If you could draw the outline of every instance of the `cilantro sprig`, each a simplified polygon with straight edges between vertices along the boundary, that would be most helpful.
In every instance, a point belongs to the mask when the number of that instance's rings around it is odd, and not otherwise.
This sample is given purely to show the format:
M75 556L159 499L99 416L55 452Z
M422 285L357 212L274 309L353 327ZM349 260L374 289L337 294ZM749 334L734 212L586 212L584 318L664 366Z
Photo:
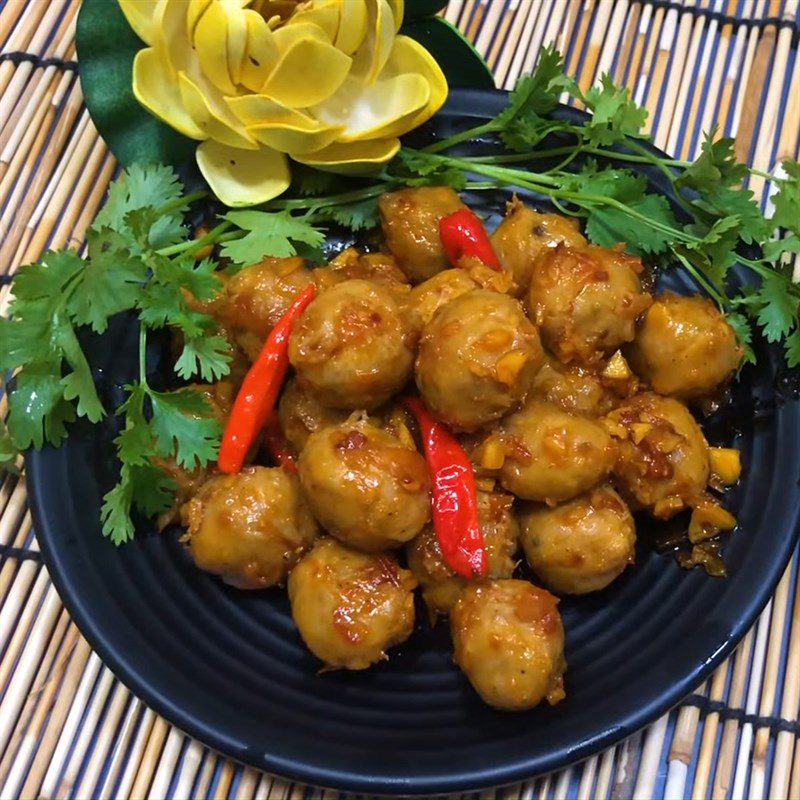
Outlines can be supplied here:
M103 499L102 532L117 544L134 535L133 512L154 515L170 507L176 486L160 465L168 461L187 470L202 468L216 458L221 430L201 394L189 386L160 392L148 384L145 357L148 331L167 327L180 335L181 349L174 366L176 380L216 381L230 372L231 346L213 318L199 309L223 288L219 272L233 273L266 257L300 256L322 262L321 246L332 225L360 232L378 225L377 197L397 187L443 184L460 191L499 187L526 189L544 196L563 213L582 218L587 238L603 247L620 243L655 265L685 269L725 313L751 360L754 329L768 341L782 343L789 366L800 365L800 287L793 280L787 257L800 252L800 164L786 160L775 176L736 162L732 140L710 131L694 162L662 158L645 145L646 112L607 76L585 92L564 71L563 59L554 48L544 48L534 72L520 78L504 109L493 119L419 149L404 147L377 177L346 179L298 166L291 194L260 209L233 210L210 222L210 229L193 239L184 215L205 192L186 193L172 170L167 167L133 165L110 187L107 201L87 233L85 258L70 250L45 253L37 264L23 266L15 273L7 316L0 318L0 370L8 400L8 417L0 426L0 464L13 469L19 450L62 442L75 418L97 423L111 412L119 416L121 429L114 442L120 466L119 481ZM81 345L83 328L102 334L115 314L129 313L140 331L138 374L126 388L126 401L117 409L105 408L94 382L92 366ZM740 184L754 174L772 182L771 216L766 216L753 193ZM563 92L575 98L590 114L580 123L553 113ZM679 215L664 195L650 191L640 166L656 167L668 184ZM458 146L467 141L495 142L492 155L465 155ZM756 279L743 285L731 280L730 268L742 264ZM197 256L208 246L216 247L216 258ZM555 134L560 140L556 147L545 143Z

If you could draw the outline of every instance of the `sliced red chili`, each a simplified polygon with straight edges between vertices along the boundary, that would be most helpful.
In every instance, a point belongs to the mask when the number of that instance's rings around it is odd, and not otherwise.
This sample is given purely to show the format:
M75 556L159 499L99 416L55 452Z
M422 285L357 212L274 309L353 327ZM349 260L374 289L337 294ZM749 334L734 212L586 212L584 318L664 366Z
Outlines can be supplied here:
M462 258L469 257L477 258L486 265L496 270L501 270L501 263L493 248L488 235L482 223L473 212L468 209L464 208L441 218L439 222L439 234L444 250L449 262L457 268Z
M264 431L264 443L267 450L275 463L288 472L297 473L297 468L294 455L281 427L280 422L276 414L272 413L268 418Z
M239 473L250 448L266 422L273 408L288 368L288 340L293 324L315 295L315 286L311 284L300 293L270 332L257 358L247 373L236 398L222 438L218 458L218 468L225 473Z
M478 518L476 493L474 475L468 456L452 432L443 424L435 420L418 398L404 398L403 403L415 416L419 425L432 483L432 515L435 532L446 565L462 577L471 578L486 575L487 561L483 537Z

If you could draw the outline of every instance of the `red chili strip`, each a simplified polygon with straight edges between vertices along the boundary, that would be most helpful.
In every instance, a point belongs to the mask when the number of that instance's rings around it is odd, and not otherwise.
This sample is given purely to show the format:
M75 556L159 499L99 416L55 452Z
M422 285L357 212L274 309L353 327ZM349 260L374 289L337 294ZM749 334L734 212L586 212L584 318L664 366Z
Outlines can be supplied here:
M315 285L311 284L300 293L270 332L257 358L247 373L236 398L222 438L218 458L218 468L225 473L238 473L241 469L248 452L267 420L273 408L288 368L288 340L293 324L315 296Z
M483 537L478 518L475 482L471 464L466 453L458 441L446 426L434 419L418 398L404 398L403 403L416 418L420 428L425 454L432 480L432 515L435 532L446 565L466 579L486 575L487 561Z
M441 218L439 222L439 235L448 261L457 268L461 259L467 257L476 258L486 265L496 270L502 270L501 263L493 248L488 235L483 225L476 215L466 207Z

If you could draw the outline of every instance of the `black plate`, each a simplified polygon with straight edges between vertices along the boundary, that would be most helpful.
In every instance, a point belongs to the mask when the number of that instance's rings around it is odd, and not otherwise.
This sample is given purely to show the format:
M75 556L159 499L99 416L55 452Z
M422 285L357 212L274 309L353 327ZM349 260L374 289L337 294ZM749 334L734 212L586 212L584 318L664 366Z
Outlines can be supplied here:
M79 426L65 446L28 455L27 469L38 538L53 581L83 634L115 674L142 700L187 733L235 759L281 775L319 785L369 793L438 793L500 785L556 769L609 747L661 715L693 689L729 654L763 607L790 557L800 506L800 403L776 390L781 356L759 345L759 366L745 370L729 411L706 427L712 441L737 441L746 468L740 485L728 500L742 524L726 544L727 579L712 579L700 571L684 572L670 559L640 546L636 566L603 593L561 604L567 636L566 700L556 707L515 714L498 713L483 705L451 663L447 630L442 624L432 631L421 621L414 636L385 663L368 672L318 674L318 663L307 653L293 627L283 591L252 593L236 592L192 567L174 535L144 535L118 550L101 537L98 520L100 499L113 474L108 435ZM109 403L133 367L136 335L123 321L92 348L105 367L102 384ZM458 91L421 136L440 134L495 114L505 101L502 93ZM504 194L499 192L479 200L485 209L501 210ZM673 273L666 281L674 290L694 290L681 274ZM558 113L577 118L580 113L564 109ZM657 174L648 176L658 190Z

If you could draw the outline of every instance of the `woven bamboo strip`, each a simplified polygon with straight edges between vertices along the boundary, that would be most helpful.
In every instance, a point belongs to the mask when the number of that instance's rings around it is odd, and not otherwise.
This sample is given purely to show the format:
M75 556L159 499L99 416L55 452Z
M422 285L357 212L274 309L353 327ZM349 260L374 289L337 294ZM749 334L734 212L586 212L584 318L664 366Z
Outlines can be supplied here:
M170 728L156 770L153 776L151 785L148 794L149 800L158 800L165 797L177 764L179 760L185 737L176 728Z
M77 639L77 630L71 626L68 613L62 608L56 627L40 663L30 691L0 765L0 797L18 797L18 791L25 778L28 766L36 749L38 738L46 718L52 707L60 681L61 673ZM56 658L61 650L61 667L53 668Z
M13 484L13 490L9 483L10 494L5 507L2 517L0 517L0 543L7 545L11 543L11 537L17 535L18 528L17 524L22 517L25 511L26 495L26 490L24 478L21 478ZM2 583L0 580L0 599L3 594Z
M537 21L544 4L542 0L530 0L530 2L520 4L508 35L506 45L499 54L497 62L494 70L497 83L500 87L510 88L509 81L510 74L518 73L520 64L525 57L528 47L532 46L531 38Z
M555 786L552 792L552 796L553 800L566 800L567 794L568 794L573 772L575 768L569 767L555 774Z
M26 3L24 10L3 47L3 50L9 52L23 50L29 46L42 18L48 9L46 3ZM0 63L0 95L4 94L13 77L17 74L17 67L10 61Z
M3 46L10 33L25 10L26 5L25 0L9 0L0 10L0 50L5 49Z
M512 26L517 23L524 14L519 11L519 0L512 0L512 3L502 16L490 47L486 52L486 60L492 70L495 80L495 86L503 87L503 80L498 72L497 66L502 53L507 50Z
M563 22L566 14L571 6L567 3L556 3L551 5L547 23L541 38L538 42L539 46L554 44L561 34ZM539 47L535 48L531 47L521 68L522 73L528 72L534 67ZM578 2L578 0L573 0L573 2Z
M647 729L633 795L637 797L651 797L653 793L653 787L655 782L667 731L668 717L664 716Z
M195 794L198 797L207 797L212 782L216 758L210 751L206 750L204 754L204 758L197 784ZM265 788L265 798L269 793L269 789L271 785L272 777L264 773L259 785L259 790L263 785Z
M464 0L451 0L447 6L445 14L445 19L452 24L456 25L463 5Z
M114 683L114 677L108 668L102 667L100 673L100 679L96 686L90 703L82 720L73 751L68 758L66 766L54 794L54 798L65 798L75 793L76 785L84 759L88 751L89 744L95 734L97 726Z
M786 106L783 116L783 123L777 148L777 160L779 161L784 158L797 158L800 153L800 57L795 57L794 67L789 87Z
M468 24L465 30L466 36L472 41L474 41L479 30L486 11L487 5L484 0L477 0L472 6Z
M0 684L6 687L3 703L3 714L0 718L0 753L7 745L14 725L30 688L40 660L61 610L61 603L44 570L40 570L37 578L30 593L29 601L23 609L24 622L17 629L9 644L0 667ZM19 631L30 632L24 647L20 647L21 641L16 637ZM31 617L33 611L38 611L38 625L30 627ZM20 568L20 575L27 565L23 564Z
M607 36L611 40L618 40L621 27L624 20L627 7L627 2L612 3L600 1L597 6L597 12L594 18L585 52L578 76L578 83L581 90L586 91L594 82L598 69L604 41ZM611 57L607 56L609 62Z
M763 685L758 710L762 716L772 715L774 711L778 676L781 660L784 628L787 616L793 564L784 573L773 597L773 607L764 672ZM748 795L754 800L759 800L763 797L766 786L766 751L770 734L769 729L761 728L756 732L752 756ZM744 798L744 784L740 795Z
M11 605L11 588L17 572L17 566L14 560L8 558L0 569L0 595L3 599L3 605L0 609L0 648L5 645L8 639L10 628L14 623L18 609ZM31 519L28 511L21 522L14 532L14 537L9 543L15 547L24 547L31 533ZM27 562L26 571L33 568L33 562Z
M138 708L139 713L136 734L129 751L120 757L124 760L124 768L114 796L119 800L131 797L132 788L156 718L155 713L150 709L143 706L139 700L134 698L132 705Z
M486 10L481 22L481 28L474 41L474 45L479 52L484 53L488 52L488 47L500 24L501 17L505 12L504 3L490 3L485 4Z
M789 719L797 719L800 706L800 671L797 667L800 663L800 579L796 574L796 578L789 643L785 659L786 670L779 716ZM780 731L777 735L772 766L772 773L769 790L769 798L788 798L791 779L793 746L795 737L790 731Z
M234 774L235 766L232 761L225 759L217 777L217 782L213 794L213 800L225 800L228 795Z
M598 757L594 756L582 764L580 779L577 795L578 800L591 800L595 795L595 784L598 762Z
M138 765L138 769L130 793L131 798L141 798L148 795L169 729L169 725L161 717L155 717L148 737L147 744L144 754Z
M172 792L172 796L177 799L190 798L191 794L194 785L203 760L203 747L198 741L190 740L184 753L180 768L180 771L177 777L177 782Z
M254 796L260 774L254 769L244 767L241 774L234 797L238 800L251 800Z
M76 733L90 698L102 665L99 658L95 653L91 653L85 666L81 673L79 683L67 716L63 726L59 732L59 737L40 790L42 796L48 798L54 797L63 772L67 765L68 756L73 745Z
M605 73L610 74L615 55L619 52L619 43L625 28L629 10L629 0L618 0L613 6L613 11L608 28L602 29L598 39L598 50L599 56L595 71L596 77Z
M700 709L691 705L679 709L668 756L668 772L665 793L665 797L683 797L688 775L688 768L691 762L700 716ZM705 685L698 693L705 694Z
M619 798L633 797L634 788L639 768L642 743L645 732L640 731L630 737L618 746L612 789L612 797Z
M118 734L113 741L113 748L108 759L108 767L101 787L95 792L94 797L100 800L119 796L116 787L122 775L123 769L128 757L128 750L141 718L142 707L139 701L119 686L117 693L127 697L128 701L124 719Z
M90 750L85 751L87 758L82 766L83 773L75 793L77 797L89 797L96 798L98 793L97 786L101 772L112 751L114 740L118 729L122 723L124 714L130 695L125 687L115 681L110 691L110 700Z

